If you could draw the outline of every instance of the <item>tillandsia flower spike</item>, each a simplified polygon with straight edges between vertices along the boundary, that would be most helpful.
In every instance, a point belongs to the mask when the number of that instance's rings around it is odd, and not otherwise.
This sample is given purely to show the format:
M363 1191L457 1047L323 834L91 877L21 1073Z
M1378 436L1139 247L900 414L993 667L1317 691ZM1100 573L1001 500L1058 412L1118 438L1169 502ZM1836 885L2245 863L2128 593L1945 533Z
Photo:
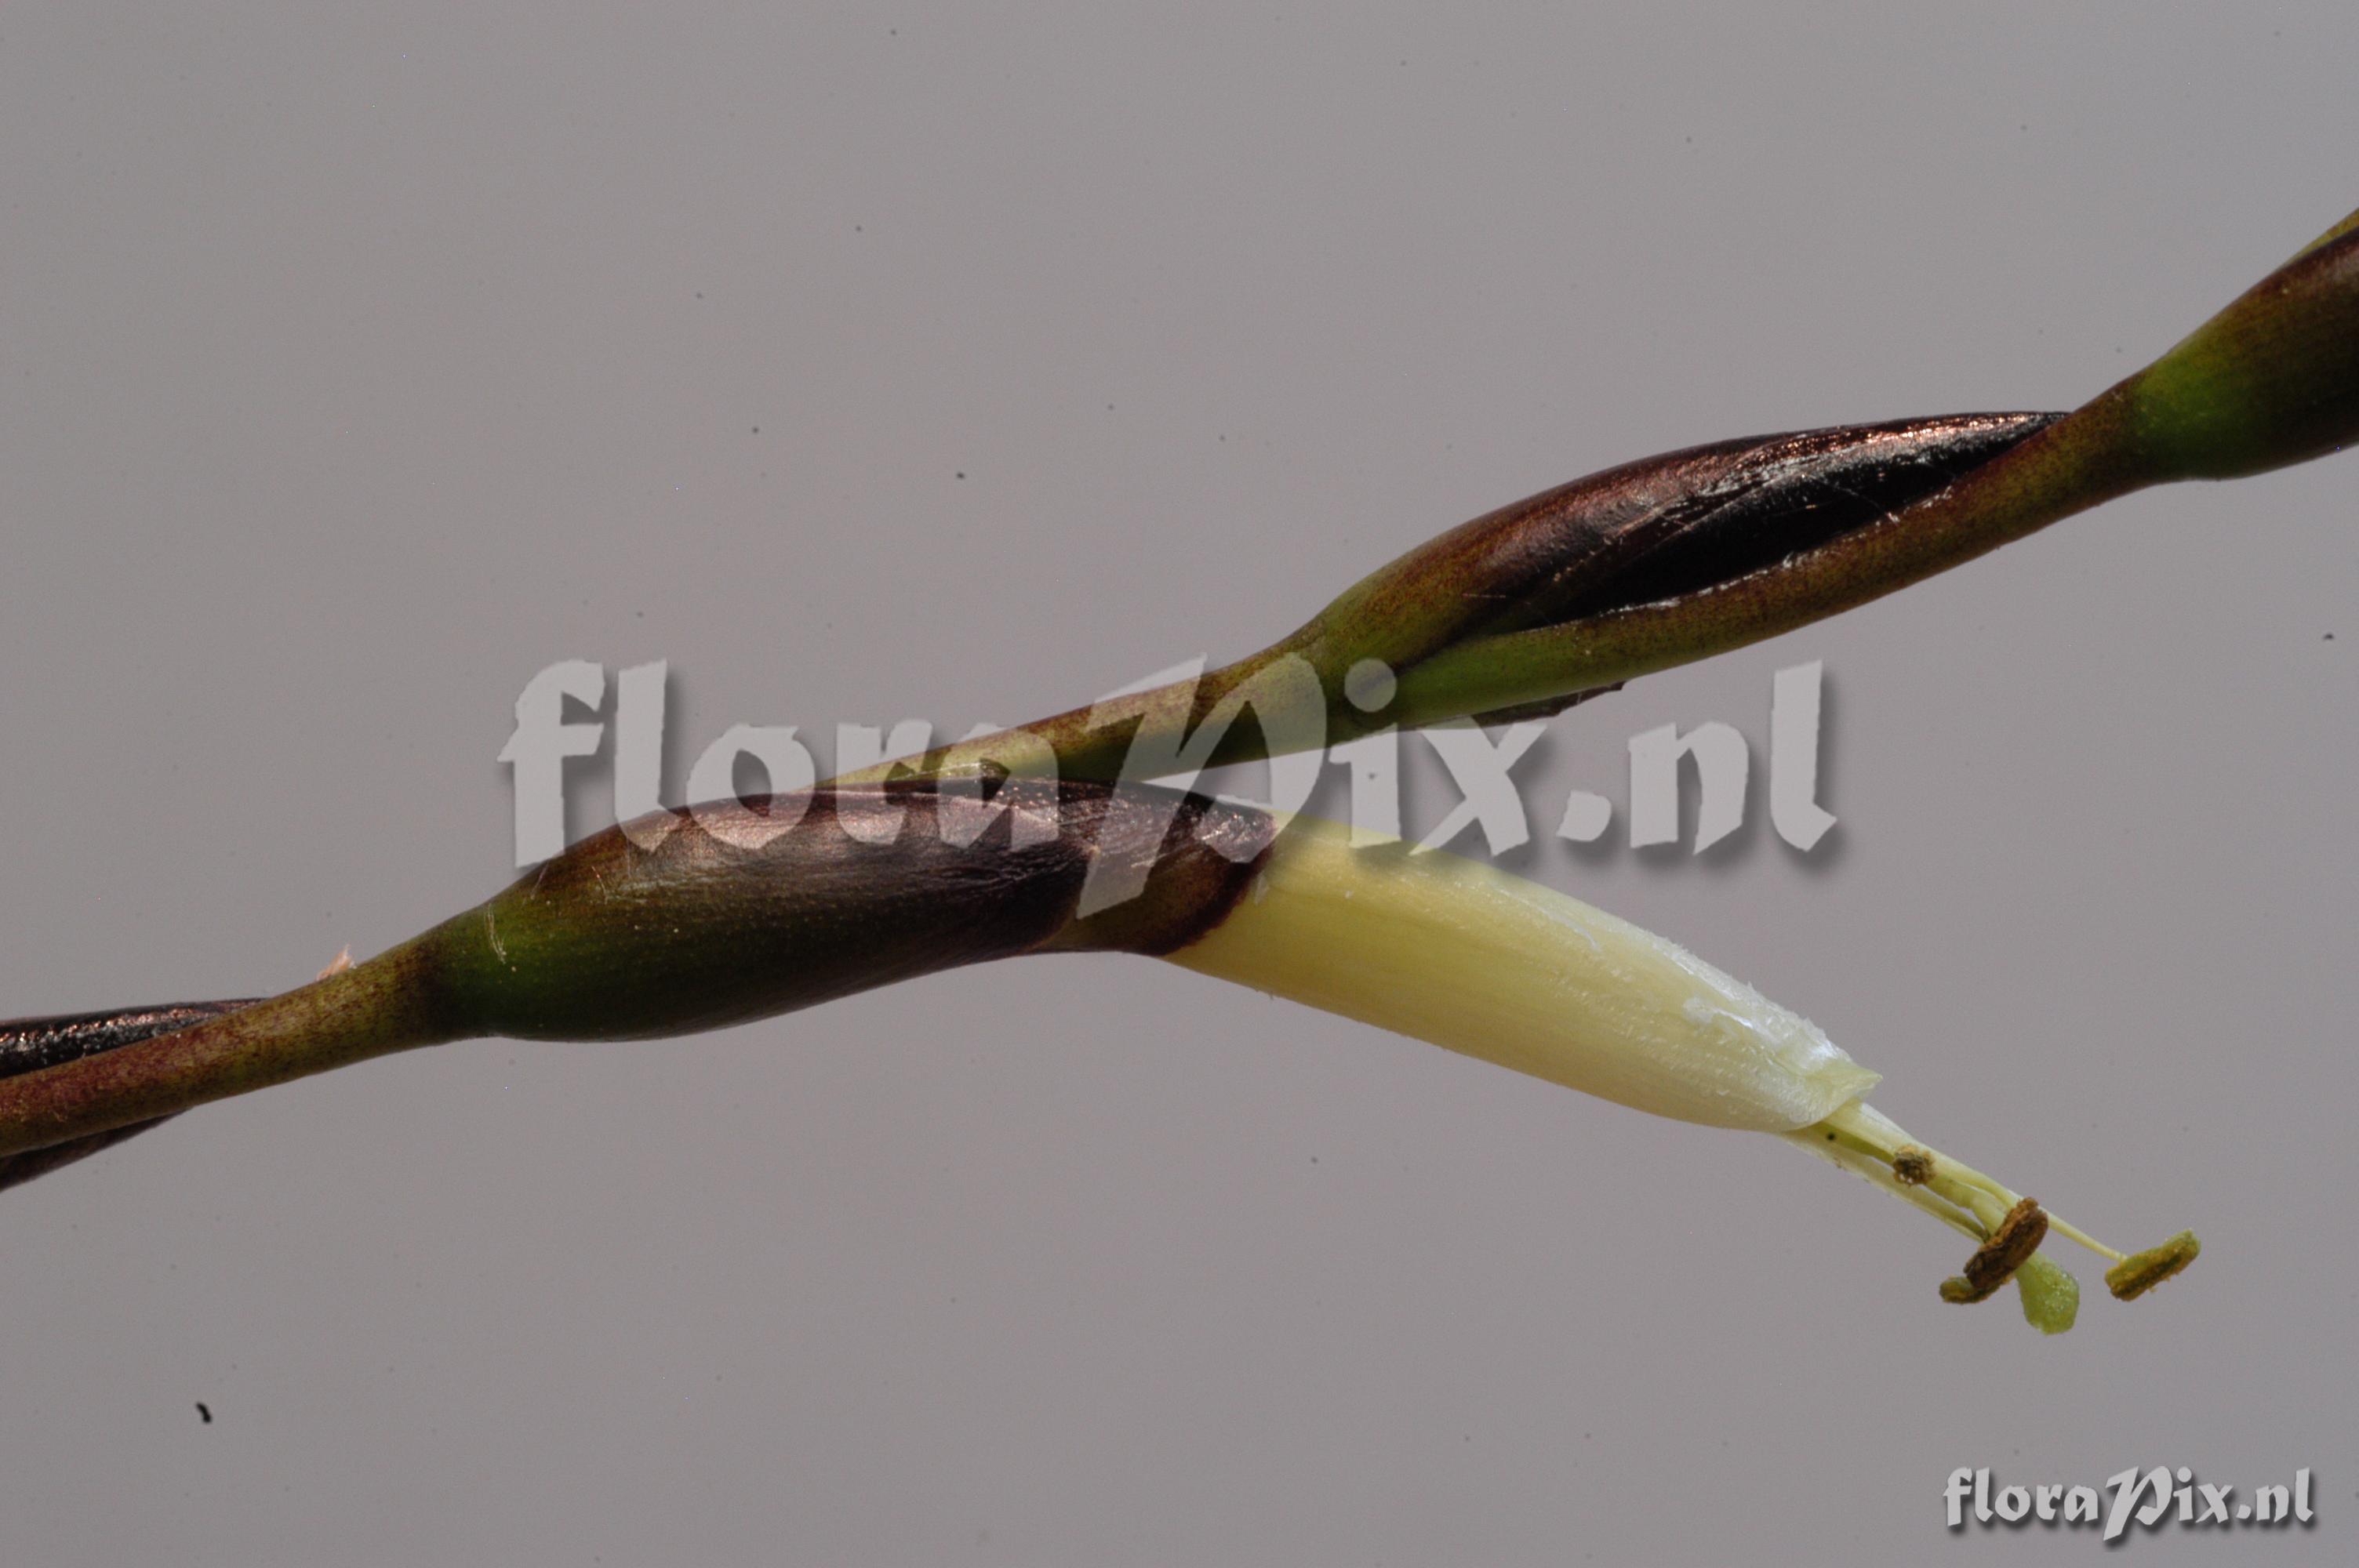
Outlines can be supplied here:
M1024 953L1125 950L1332 1011L1667 1118L1788 1137L1940 1218L1977 1243L1948 1300L1981 1300L2017 1278L2030 1318L2050 1333L2070 1325L2078 1289L2034 1253L2051 1230L2089 1245L2128 1269L2133 1295L2193 1258L2191 1236L2126 1260L1977 1171L1916 1142L1862 1098L1879 1079L1809 1022L1669 942L1536 883L1461 857L1355 845L1343 826L1149 788L1009 779L987 797L920 784L842 788L673 816L661 832L607 830L545 864L489 902L382 956L281 997L199 1018L174 1032L78 1056L0 1082L0 1154L96 1140L196 1103L407 1047L489 1033L539 1039L619 1039L676 1034L778 1013L940 968ZM1109 864L1136 867L1140 894L1084 914L1083 885Z
M2156 483L2252 474L2336 451L2359 438L2359 215L2354 213L2160 358L2070 414L1971 415L1810 431L1697 448L1620 467L1519 502L1459 527L1377 571L1280 643L1129 708L1122 723L1084 708L1034 722L976 746L1023 773L1052 763L1064 777L1116 778L1135 737L1166 752L1216 713L1251 710L1257 723L1231 725L1208 755L1213 764L1254 760L1375 730L1548 713L1643 675L1761 641L1892 592L2101 503ZM1368 660L1395 674L1385 702L1364 710L1345 677ZM852 776L941 771L959 754L948 748ZM1305 672L1307 682L1272 682L1278 670Z
M1250 698L1256 725L1233 727L1199 762L1242 762L1377 729L1551 710L1646 673L1756 641L1857 605L2142 485L2254 473L2336 450L2359 437L2359 214L2354 214L2150 365L2069 415L1993 414L1842 427L1701 447L1611 470L1491 514L1399 559L1263 653L1130 706L1126 724L1080 710L763 806L701 807L591 838L485 904L375 958L275 999L16 1025L17 1075L0 1078L0 1184L50 1168L190 1106L392 1051L490 1033L537 1038L623 1038L681 1033L777 1013L936 968L1025 952L1113 948L1173 958L1673 1117L1782 1133L1887 1187L1977 1241L1945 1298L1983 1300L2013 1277L2032 1321L2051 1331L2071 1322L2078 1287L2037 1251L2051 1230L2100 1250L2114 1294L2134 1298L2192 1260L2191 1235L2128 1257L2099 1246L2031 1200L1917 1142L1859 1099L1871 1076L1808 1025L1683 953L1595 912L1441 857L1374 874L1303 819L1281 840L1276 817L1228 805L1078 783L1119 778L1135 745L1152 735L1170 756L1197 724ZM883 781L961 769L978 757L999 764L996 795ZM1091 901L1107 867L1130 897ZM1371 663L1387 678L1352 686Z

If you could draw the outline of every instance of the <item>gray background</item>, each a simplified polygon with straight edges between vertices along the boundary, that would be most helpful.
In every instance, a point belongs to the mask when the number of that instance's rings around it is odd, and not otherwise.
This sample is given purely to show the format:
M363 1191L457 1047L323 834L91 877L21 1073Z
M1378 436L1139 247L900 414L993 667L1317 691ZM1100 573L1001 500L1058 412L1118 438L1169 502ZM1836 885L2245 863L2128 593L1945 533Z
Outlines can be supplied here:
M2077 402L2161 349L2359 200L2350 7L1978 6L1972 17L1530 8L891 9L242 6L11 6L0 19L0 995L12 1013L284 988L473 903L506 880L510 704L554 660L672 661L676 770L730 722L1016 721L1199 654L1257 647L1378 563L1465 516L1588 470L1690 441L1860 417ZM1934 1299L1956 1238L1771 1141L1663 1122L1141 959L1056 959L952 974L724 1034L636 1046L451 1045L220 1105L0 1202L0 1554L17 1563L1469 1563L2093 1558L2093 1532L1944 1532L1947 1472L2091 1484L2136 1463L2246 1485L2317 1473L2314 1533L2140 1539L2141 1561L2304 1560L2349 1550L2359 1478L2352 1400L2353 772L2359 557L2346 458L2252 481L2140 495L1837 622L1643 685L1562 719L1526 778L1542 831L1574 786L1626 801L1625 741L1656 723L1735 722L1764 762L1771 672L1827 661L1833 838L1805 859L1757 828L1703 860L1544 845L1521 868L1680 939L1814 1018L1888 1078L1876 1100L1914 1130L2131 1246L2192 1224L2210 1244L2198 1272L2132 1309L2093 1295L2066 1339Z

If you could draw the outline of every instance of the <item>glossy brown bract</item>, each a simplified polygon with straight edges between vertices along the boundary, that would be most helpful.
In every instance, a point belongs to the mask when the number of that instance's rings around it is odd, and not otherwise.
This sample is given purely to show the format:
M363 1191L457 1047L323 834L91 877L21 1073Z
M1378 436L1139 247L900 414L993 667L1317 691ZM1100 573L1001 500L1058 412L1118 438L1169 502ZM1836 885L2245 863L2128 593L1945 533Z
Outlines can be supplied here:
M614 1039L683 1033L778 1013L931 972L1039 949L1167 952L1206 930L1233 903L1276 829L1266 814L1170 791L1019 779L1004 781L987 802L948 795L932 782L835 788L676 813L593 836L429 937L459 1011L474 1031L532 1038ZM1114 858L1145 871L1143 892L1083 920L1076 913L1093 864ZM982 833L945 815L962 811L996 813Z

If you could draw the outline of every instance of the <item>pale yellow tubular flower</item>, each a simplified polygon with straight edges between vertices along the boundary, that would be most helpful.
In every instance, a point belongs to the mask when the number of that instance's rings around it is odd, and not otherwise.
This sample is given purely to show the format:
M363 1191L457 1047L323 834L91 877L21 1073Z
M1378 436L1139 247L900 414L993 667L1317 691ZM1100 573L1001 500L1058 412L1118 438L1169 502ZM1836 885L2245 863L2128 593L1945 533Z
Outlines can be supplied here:
M2071 1325L2079 1292L2070 1275L2034 1253L2050 1230L2090 1248L2112 1262L2107 1282L2125 1300L2186 1266L2197 1250L2190 1233L2133 1258L2104 1246L1998 1182L1914 1140L1862 1098L1880 1080L1810 1022L1668 940L1546 887L1466 858L1384 843L1355 848L1340 824L1293 816L1239 906L1203 938L1169 956L1175 964L1364 1022L1660 1116L1783 1136L1938 1217L1978 1244L1964 1273L1943 1283L1945 1300L1981 1301L2015 1278L2027 1319L2050 1334Z

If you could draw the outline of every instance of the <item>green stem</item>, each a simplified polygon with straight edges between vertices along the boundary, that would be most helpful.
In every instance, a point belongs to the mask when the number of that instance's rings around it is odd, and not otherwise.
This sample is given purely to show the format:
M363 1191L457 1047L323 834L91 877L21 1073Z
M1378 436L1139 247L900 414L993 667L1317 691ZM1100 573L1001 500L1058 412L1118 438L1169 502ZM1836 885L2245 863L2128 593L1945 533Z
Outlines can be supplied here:
M429 937L420 937L360 965L222 1017L71 1063L0 1081L0 1157L107 1131L195 1106L413 1047L439 1044L470 1035L441 1000Z
M1552 492L1455 530L1353 588L1292 637L1164 694L1171 699L1136 725L1093 726L1091 709L1076 709L1001 733L1042 741L1062 777L1107 780L1120 775L1135 734L1168 752L1241 686L1288 655L1306 660L1325 696L1325 740L1344 741L1386 724L1408 728L1549 704L1769 638L1900 589L2117 496L2159 482L2246 475L2324 455L2359 438L2359 213L2353 213L2153 363L1928 497L1768 567L1667 597L1511 630L1466 615L1467 603L1516 598L1500 590L1507 568L1521 565L1516 592L1531 590L1529 563L1512 559ZM1398 679L1394 703L1367 715L1345 700L1343 674L1364 658L1384 659ZM1211 765L1250 761L1299 746L1243 722L1233 726L1210 755ZM907 772L928 776L949 764L948 748L849 776L865 781Z

